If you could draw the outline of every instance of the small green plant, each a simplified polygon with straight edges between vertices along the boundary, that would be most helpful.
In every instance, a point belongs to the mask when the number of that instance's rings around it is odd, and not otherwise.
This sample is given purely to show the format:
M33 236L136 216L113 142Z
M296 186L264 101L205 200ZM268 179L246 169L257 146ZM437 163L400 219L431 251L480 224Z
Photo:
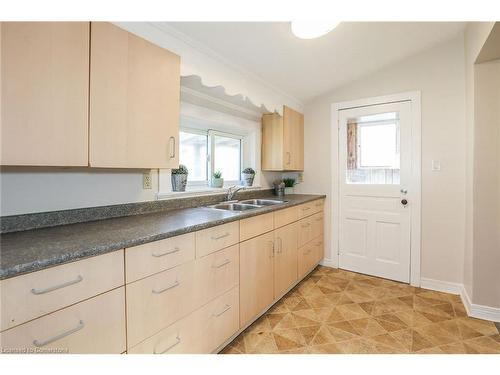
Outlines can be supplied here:
M295 185L296 181L294 178L283 178L283 181L285 185L285 187L293 187Z
M221 178L222 177L222 173L219 171L217 171L213 173L213 177L217 179Z
M180 163L179 168L173 169L171 170L171 174L174 175L180 175L178 174L184 175L188 175L188 170L186 166L181 164Z
M255 174L255 170L250 167L245 168L242 172L242 173L247 174Z

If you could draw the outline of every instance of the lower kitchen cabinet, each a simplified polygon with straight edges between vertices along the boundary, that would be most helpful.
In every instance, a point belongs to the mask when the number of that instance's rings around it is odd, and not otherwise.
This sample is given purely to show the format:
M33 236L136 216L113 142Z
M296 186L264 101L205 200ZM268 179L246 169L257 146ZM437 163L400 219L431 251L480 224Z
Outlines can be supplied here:
M153 336L145 340L139 344L128 350L128 353L135 354L183 354L210 353L214 351L235 333L239 327L239 299L238 288L237 286L184 318L176 322Z
M291 285L297 281L298 274L297 273L297 223L293 223L277 229L275 231L275 246L274 269L274 299L279 298Z
M265 234L244 242L240 243L240 326L243 326L273 302L274 296L274 291L273 287L274 279L274 232L270 232Z
M212 353L218 350L241 330L250 324L314 268L323 257L323 223L322 200L309 203L165 239L7 279L0 282L2 294L2 313L0 321L0 350L7 352L21 349L28 352L110 353L138 353L159 354L182 353Z

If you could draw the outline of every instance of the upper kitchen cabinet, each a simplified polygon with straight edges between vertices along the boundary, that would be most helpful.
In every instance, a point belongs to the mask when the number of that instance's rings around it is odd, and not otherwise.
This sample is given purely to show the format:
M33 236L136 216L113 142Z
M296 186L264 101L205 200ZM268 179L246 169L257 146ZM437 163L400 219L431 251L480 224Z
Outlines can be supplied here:
M283 107L283 116L276 114L264 114L262 120L262 162L261 169L265 171L299 171L304 169L304 115L286 106Z
M89 79L89 22L4 22L0 24L1 56L0 61L1 111L0 120L1 154L1 165L26 166L88 166L88 101Z
M180 57L172 53L109 23L91 23L90 86L90 130L89 163L91 167L130 168L173 168L178 167L180 86Z

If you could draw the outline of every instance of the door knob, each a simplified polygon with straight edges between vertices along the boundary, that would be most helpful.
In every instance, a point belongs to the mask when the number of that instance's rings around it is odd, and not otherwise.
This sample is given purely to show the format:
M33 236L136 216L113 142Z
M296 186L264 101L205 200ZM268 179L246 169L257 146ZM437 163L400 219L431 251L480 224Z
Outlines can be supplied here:
M402 199L401 202L402 205L405 206L409 203L408 202L406 199Z
M406 195L408 191L407 190L407 189L402 188L400 191L401 193Z

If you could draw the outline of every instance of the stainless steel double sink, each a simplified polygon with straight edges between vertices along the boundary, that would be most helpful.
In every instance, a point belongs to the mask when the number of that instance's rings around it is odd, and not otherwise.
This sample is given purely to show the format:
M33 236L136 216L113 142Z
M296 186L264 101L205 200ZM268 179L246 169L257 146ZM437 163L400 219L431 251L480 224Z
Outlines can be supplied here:
M209 206L211 208L229 211L243 211L255 209L260 208L266 206L277 205L282 204L287 202L285 201L269 199L248 199L250 200L245 200L234 202L222 202L215 205Z

